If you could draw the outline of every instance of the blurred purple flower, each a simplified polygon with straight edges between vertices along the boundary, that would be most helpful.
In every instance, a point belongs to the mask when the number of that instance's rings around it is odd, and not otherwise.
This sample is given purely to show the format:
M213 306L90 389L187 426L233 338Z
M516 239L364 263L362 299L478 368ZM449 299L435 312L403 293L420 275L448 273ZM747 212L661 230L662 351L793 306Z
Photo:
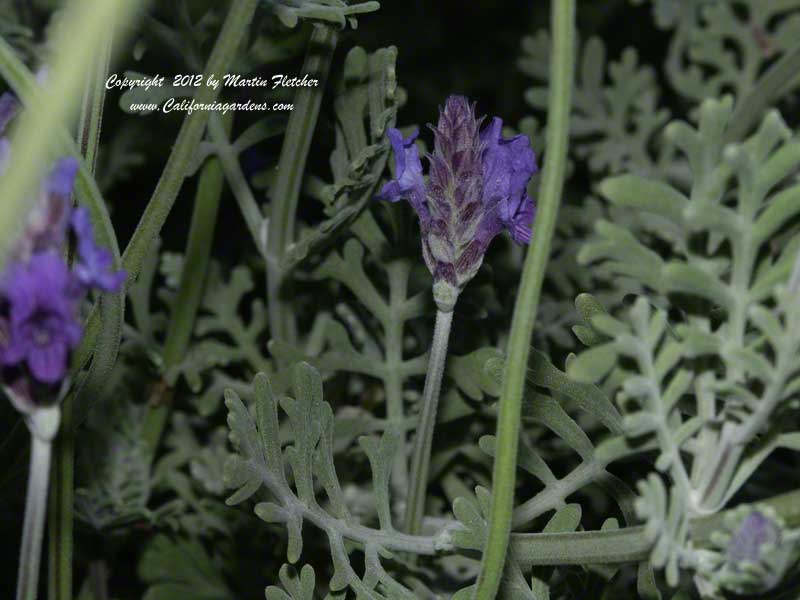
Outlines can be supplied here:
M58 383L66 374L68 354L80 341L82 333L77 317L79 299L72 292L73 277L62 259L56 252L48 251L32 255L27 264L16 262L11 265L6 272L3 284L3 293L8 303L8 336L0 353L0 359L4 365L9 366L25 363L36 380L50 384Z
M733 535L728 545L727 552L727 558L730 563L737 564L744 562L758 563L761 558L762 548L765 544L777 545L780 541L781 534L779 525L759 511L752 511L744 519L738 529Z
M417 132L405 139L398 129L389 129L388 136L395 154L396 178L384 185L377 199L394 201L406 198L420 217L424 259L434 278L435 285L444 286L456 294L477 273L491 240L505 228L516 242L526 244L530 242L535 207L526 190L530 177L537 171L535 155L526 136L518 135L506 140L502 135L502 120L496 117L481 131L481 119L476 119L474 106L464 96L449 96L434 130L435 139L434 152L429 156L430 174L426 185L415 141Z
M125 271L119 271L115 272L111 270L113 260L110 251L96 245L94 240L92 223L88 210L84 207L79 207L72 212L71 224L77 238L78 259L74 266L74 273L77 279L85 289L95 288L108 292L119 291L126 277Z
M71 195L79 164L75 158L61 158L41 184L39 194L23 224L5 271L0 276L0 362L3 387L18 409L30 413L36 406L53 398L53 386L61 382L67 373L69 354L81 340L82 328L78 318L80 304L88 288L96 288L105 291L118 291L125 277L124 272L112 272L112 254L94 243L91 221L86 208L72 209ZM0 95L0 136L17 110L17 101L11 94ZM70 225L77 241L77 259L72 270L65 260ZM9 147L6 138L0 138L0 171L7 166Z

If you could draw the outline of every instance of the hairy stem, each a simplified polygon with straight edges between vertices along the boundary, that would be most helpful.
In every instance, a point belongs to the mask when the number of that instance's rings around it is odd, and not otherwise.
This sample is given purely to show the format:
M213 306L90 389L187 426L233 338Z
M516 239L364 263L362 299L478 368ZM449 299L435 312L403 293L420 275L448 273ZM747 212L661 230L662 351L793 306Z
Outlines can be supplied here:
M167 379L171 378L171 374L184 359L188 348L205 286L223 187L224 179L220 158L212 155L203 167L197 185L194 207L182 271L174 310L169 321L163 353L163 370ZM171 393L163 393L148 404L143 423L142 434L146 454L152 462L169 416ZM232 114L220 122L221 134L227 139L232 126ZM166 391L170 384L164 382L157 388Z
M239 163L238 156L229 140L230 131L226 132L221 115L213 114L210 119L208 127L209 135L216 148L216 152L226 179L237 202L251 236L262 254L264 250L260 240L264 218Z
M186 116L155 190L123 255L123 265L129 274L129 282L136 278L155 239L160 231L189 172L192 157L202 137L210 116L210 111L195 111ZM219 76L229 71L237 49L244 38L259 0L234 0L210 55L204 71L204 81L211 75ZM223 87L200 86L197 90L194 100L199 104L214 103Z
M161 176L150 200L122 257L122 265L128 274L127 286L135 280L170 211L188 173L193 154L201 139L210 115L210 111L196 111L186 116ZM92 366L94 373L92 381L95 385L85 385L81 391L74 421L77 426L83 419L88 409L88 402L80 398L95 396L102 391L99 387L104 382L116 356L124 311L124 291L119 294L101 298L100 309L92 312L86 324L84 339L76 353L73 368L78 369L90 356L94 355ZM204 80L210 75L228 72L237 48L250 24L257 5L257 0L234 0L210 55L204 73ZM210 103L216 100L219 92L208 86L199 88L194 99L199 103ZM107 323L109 309L114 309L113 328ZM116 341L114 348L105 349ZM99 360L103 369L96 366Z
M74 471L75 437L72 421L72 411L65 402L62 418L62 426L54 445L55 454L51 477L52 487L48 512L49 549L48 572L48 599L53 600L71 600L73 587L74 501Z
M499 587L510 536L514 498L521 409L530 344L562 191L568 145L569 117L574 60L574 30L575 0L551 0L552 49L550 69L551 83L549 92L546 155L540 194L539 207L532 244L527 253L512 320L503 385L499 407L492 491L487 539L474 599L489 600L495 597Z
M281 296L281 288L285 274L281 264L285 253L294 236L296 213L305 165L318 118L320 106L337 39L337 33L329 26L318 25L312 33L302 71L320 82L318 86L300 88L294 99L294 107L288 122L277 169L277 178L269 194L271 202L266 245L267 281L269 324L272 339L292 342L296 336L296 325L293 312Z
M89 574L90 584L93 596L93 600L109 600L108 580L109 574L108 565L104 559L95 559L90 562L89 567Z
M437 310L436 320L422 400L422 407L413 450L405 518L405 530L408 534L415 535L420 531L424 512L433 436L435 425L442 381L453 314L452 310L447 312Z
M96 164L98 153L101 127L106 91L105 83L109 69L112 42L110 34L102 46L97 59L93 75L87 82L84 93L78 129L79 139L79 148L86 164L92 174L96 172Z

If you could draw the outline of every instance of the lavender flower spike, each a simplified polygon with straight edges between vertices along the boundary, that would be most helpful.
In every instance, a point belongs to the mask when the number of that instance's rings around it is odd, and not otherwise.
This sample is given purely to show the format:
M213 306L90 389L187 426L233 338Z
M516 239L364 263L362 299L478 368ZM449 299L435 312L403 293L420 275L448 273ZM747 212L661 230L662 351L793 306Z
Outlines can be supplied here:
M477 274L491 240L505 228L516 242L526 244L530 242L535 207L526 190L530 178L537 168L534 154L527 137L519 135L507 140L502 137L502 121L496 117L481 131L481 119L476 118L474 106L464 96L452 96L447 99L434 132L435 137L434 152L429 156L430 170L428 181L424 182L422 168L414 142L417 133L404 140L397 129L388 132L395 154L397 178L386 184L378 198L393 201L406 197L420 217L423 257L434 279L434 296L440 310L451 311L461 289Z

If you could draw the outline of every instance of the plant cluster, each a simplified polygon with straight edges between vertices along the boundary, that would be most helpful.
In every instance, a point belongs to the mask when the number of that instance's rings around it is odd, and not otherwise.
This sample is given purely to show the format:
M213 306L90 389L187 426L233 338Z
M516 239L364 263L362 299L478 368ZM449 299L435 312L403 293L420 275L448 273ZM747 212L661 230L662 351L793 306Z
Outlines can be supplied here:
M247 90L258 100L292 102L288 113L186 113L173 142L164 143L164 116L134 114L132 107L184 96L206 104L240 92L216 87L141 87L105 97L114 31L93 24L84 34L92 59L74 66L57 57L80 46L74 29L102 2L70 2L56 10L40 0L0 7L0 77L11 91L0 99L0 169L6 204L0 217L0 381L10 404L0 455L24 458L26 432L32 441L16 598L37 598L42 538L48 546L41 570L50 600L207 599L514 600L795 598L800 588L800 148L795 115L800 72L800 0L621 0L619 6L664 40L664 63L648 64L639 50L575 32L583 3L551 1L551 27L522 38L517 59L527 114L514 129L460 93L443 98L432 136L404 118L403 47L362 48L357 27L382 15L378 2L334 0L182 1L139 10L138 2L109 0L136 24L123 52L130 79L147 79L167 60L175 72L259 76L290 67L321 82L318 87ZM126 246L117 239L120 204L110 200L157 160L164 168ZM183 187L195 190L183 244L167 220ZM81 115L74 133L64 115L46 112L64 97ZM112 98L120 104L116 119L100 119ZM36 120L54 125L48 136L36 131Z

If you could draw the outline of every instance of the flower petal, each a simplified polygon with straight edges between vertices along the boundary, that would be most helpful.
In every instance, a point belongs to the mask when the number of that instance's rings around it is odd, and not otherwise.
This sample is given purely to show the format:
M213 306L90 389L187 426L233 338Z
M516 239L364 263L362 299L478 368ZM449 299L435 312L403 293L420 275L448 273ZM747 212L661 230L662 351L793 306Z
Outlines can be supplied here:
M524 244L529 243L531 236L531 225L536 211L532 200L525 192L531 177L537 170L535 155L526 136L520 134L508 139L502 138L502 120L496 116L481 133L481 139L484 146L482 159L483 167L483 201L487 209L497 205L499 217L504 226L508 229L515 241Z
M77 172L79 165L78 160L72 157L64 158L58 160L46 181L46 188L47 192L67 199L71 194Z
M126 278L126 273L122 271L112 271L113 257L107 249L97 246L94 241L92 224L88 210L84 207L79 207L73 211L71 222L73 230L78 240L78 260L74 266L74 272L81 285L85 288L95 288L108 292L118 291Z
M52 384L57 383L65 376L67 368L67 345L62 341L56 340L49 344L40 346L35 344L29 349L27 362L31 372L36 379L44 383Z
M385 184L377 198L383 200L395 202L401 199L407 199L423 221L427 221L429 217L425 201L425 185L423 175L423 169L415 142L419 132L415 130L409 137L404 139L401 132L395 128L390 128L387 133L392 146L395 158L395 179Z

